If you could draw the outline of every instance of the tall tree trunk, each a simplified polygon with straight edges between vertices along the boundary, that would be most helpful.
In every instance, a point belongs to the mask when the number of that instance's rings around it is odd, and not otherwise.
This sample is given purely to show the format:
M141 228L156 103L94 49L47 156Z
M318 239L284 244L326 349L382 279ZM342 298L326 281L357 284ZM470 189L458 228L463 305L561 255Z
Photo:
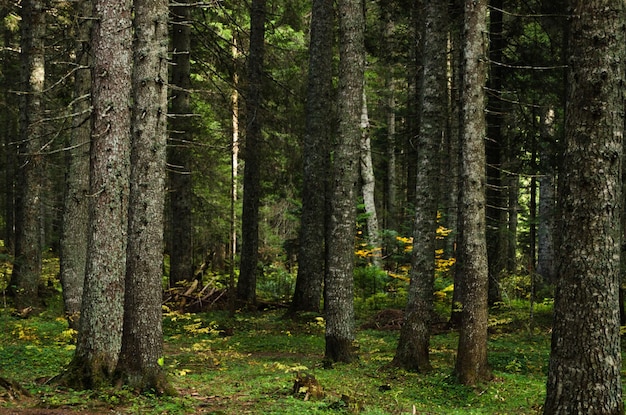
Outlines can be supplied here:
M449 174L447 183L450 190L445 200L450 200L447 204L447 227L453 231L452 236L449 240L448 250L457 260L458 265L458 243L461 230L459 214L460 160L461 125L462 121L461 109L462 67L464 0L453 0L449 6L450 36L449 70L451 77L450 82L451 86L449 99L450 111L448 153L450 158L449 163ZM453 269L454 277L454 287L449 327L459 327L461 316L461 288L462 269L456 264Z
M511 174L508 178L508 196L509 200L508 205L508 232L507 253L507 272L510 274L514 274L517 270L517 234L518 222L519 200L519 176L516 174Z
M94 0L94 26L92 32L93 63L92 70L92 123L90 167L90 204L87 264L78 338L74 357L62 379L65 384L77 389L92 388L109 383L116 366L121 346L128 220L129 166L131 119L130 106L131 101L132 39L131 0Z
M128 227L128 238L124 306L124 320L121 350L116 372L119 381L134 390L174 394L174 390L168 383L163 369L159 362L163 355L162 313L161 309L164 211L165 195L167 128L168 30L168 0L134 0L134 63L132 84L133 94L131 164Z
M617 0L572 0L571 7L568 71L568 94L565 124L565 147L561 180L559 184L558 263L558 279L555 298L552 343L544 411L545 415L578 413L593 414L622 414L624 410L622 397L620 335L618 297L620 265L621 223L621 165L623 152L624 108L624 3Z
M325 360L332 362L351 362L355 357L353 348L354 332L353 281L355 224L356 218L357 186L359 165L360 119L362 108L365 52L364 45L364 5L362 0L340 0L338 4L340 29L339 39L340 47L338 110L339 124L337 142L334 148L333 170L331 189L330 233L327 252L328 272L325 282L326 336Z
M429 357L430 325L432 320L435 264L435 237L437 225L437 177L439 173L439 147L446 124L447 95L446 87L447 2L428 2L425 9L424 26L422 31L423 47L423 84L420 89L421 111L420 133L418 137L418 149L414 230L413 235L413 248L411 266L411 278L405 315L395 356L393 362L397 365L409 370L426 371L431 368Z
M414 217L414 205L416 190L416 181L418 168L417 163L418 148L417 147L417 138L419 134L421 110L419 98L420 94L422 71L418 69L422 67L422 43L419 39L419 30L423 25L423 0L417 0L412 3L410 22L412 29L410 29L411 43L414 45L409 52L410 60L412 63L407 71L407 104L408 112L407 116L406 137L407 141L404 147L405 153L406 191L405 205L402 213L403 217L403 228L407 231L412 228Z
M384 207L383 226L386 230L398 231L398 204L397 160L396 153L397 148L396 121L396 79L394 79L393 66L390 64L386 64L384 79L385 79L384 110L386 121L386 159L384 183L384 192L383 203ZM387 51L392 49L396 27L391 10L391 4L384 1L381 5L381 13L385 21L384 25L383 38L380 44L381 49L380 54L385 57ZM389 246L389 250L393 249L395 241L390 241Z
M553 109L548 108L542 116L541 135L542 140L540 144L539 155L540 162L539 193L539 206L537 274L542 280L542 284L554 284L556 275L555 272L555 253L554 240L556 188L555 184L554 153L554 139L553 134L554 113Z
M42 201L43 160L42 149L43 138L42 111L42 97L45 79L45 50L44 39L46 28L45 13L42 2L34 0L27 0L22 3L21 14L22 21L21 34L22 84L24 93L22 97L20 116L20 134L18 152L15 235L15 261L13 269L12 282L15 289L15 307L21 309L39 305L39 286L42 264L41 217Z
M452 230L451 237L447 238L446 252L457 259L456 264L452 269L454 277L454 291L452 295L452 306L448 323L450 327L459 327L461 320L460 296L461 291L457 288L461 286L460 279L463 278L462 271L458 265L458 244L461 227L459 223L459 196L460 174L461 167L460 160L461 122L461 95L463 64L463 0L452 0L449 5L448 16L450 23L450 52L448 56L450 91L450 107L449 130L447 147L450 160L446 183L450 191L443 192L446 209L446 227Z
M327 177L330 170L330 145L331 125L329 121L333 116L331 109L332 95L333 19L333 0L314 0L312 6L309 65L309 75L307 88L306 119L305 136L303 146L303 178L301 223L298 262L298 272L295 289L290 311L319 311L326 264L325 257L327 221L327 196L328 182Z
M397 181L396 132L396 106L395 81L389 72L385 78L386 89L388 93L387 104L385 108L387 124L386 140L386 163L385 186L385 217L384 229L397 231L398 223L397 200L397 191L398 185Z
M459 241L459 261L457 265L461 268L461 278L455 290L461 290L460 302L462 307L458 351L455 369L456 376L462 384L473 385L490 377L490 371L487 364L488 282L488 270L485 234L485 137L486 130L484 89L486 76L487 48L486 39L487 0L465 0L464 32L463 81L461 96L462 102L461 169L460 223L461 229Z
M3 155L4 166L3 211L4 227L2 236L5 248L9 254L14 254L15 222L15 185L17 166L17 150L14 143L18 134L18 115L7 107L4 110L3 124L5 125L3 136L5 153ZM15 95L11 91L18 82L18 73L15 56L13 50L14 46L15 31L7 25L6 20L3 29L4 49L2 53L2 69L3 77L2 90L4 102L7 103L15 100Z
M458 231L458 209L459 169L460 107L461 66L462 50L461 46L462 38L463 7L460 0L453 0L448 7L449 32L448 57L447 67L449 88L448 115L448 122L444 146L445 150L442 157L442 174L445 178L444 185L439 192L441 194L444 220L443 225L453 232L446 238L445 249L446 255L456 258L456 250Z
M364 91L361 118L360 162L361 187L366 217L368 242L372 251L372 264L376 267L381 268L381 247L378 220L375 199L375 186L376 188L372 157L371 143L369 131L369 121L366 96Z
M87 255L88 226L89 160L91 125L89 121L91 102L89 96L91 86L90 63L90 39L92 4L91 0L83 0L76 4L77 23L76 32L76 62L79 68L74 77L74 91L72 129L67 156L67 173L60 245L60 273L65 311L70 327L78 330Z
M233 37L232 53L234 66L233 75L233 89L231 97L232 113L231 165L230 225L229 272L229 292L234 293L236 288L235 283L235 262L237 250L237 223L236 206L238 198L239 179L239 159L240 137L240 112L239 103L240 99L239 88L239 70L237 65L239 53L236 38ZM234 313L236 308L235 295L229 295L229 306L231 313Z
M251 25L250 30L250 49L248 59L248 72L246 100L246 130L245 145L243 154L244 162L243 194L242 229L242 242L240 272L237 287L237 298L248 304L254 304L256 300L256 283L258 271L258 236L261 174L260 170L262 134L262 105L263 101L261 87L263 80L266 7L266 0L253 0L250 12Z
M191 84L190 52L191 48L191 30L189 21L191 17L191 7L186 0L181 0L180 5L172 7L172 37L171 41L172 55L172 61L170 123L171 136L168 150L169 182L169 225L170 281L171 286L184 281L190 281L193 277L193 255L192 251L193 229L191 157L191 148L193 141L192 124L189 117L191 109L189 99Z
M502 92L502 67L495 64L490 66L488 83L489 93L488 98L486 156L486 172L487 176L486 197L486 224L489 277L489 304L494 305L502 300L499 283L501 273L504 268L503 251L506 225L506 210L503 209L504 203L501 169L502 165L502 146L503 142L502 127L503 117ZM489 15L490 21L490 41L489 56L492 62L501 63L505 44L503 34L503 0L490 0L492 8Z

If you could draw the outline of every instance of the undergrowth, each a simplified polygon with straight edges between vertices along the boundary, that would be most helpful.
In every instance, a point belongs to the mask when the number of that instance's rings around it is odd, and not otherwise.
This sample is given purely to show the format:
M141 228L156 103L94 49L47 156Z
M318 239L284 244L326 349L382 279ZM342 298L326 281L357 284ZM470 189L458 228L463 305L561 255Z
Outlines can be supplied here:
M17 381L34 394L30 401L12 400L0 394L0 407L34 406L65 409L69 412L106 411L128 414L237 414L241 413L268 414L530 414L539 413L543 398L548 359L550 306L536 305L530 325L528 303L520 300L501 305L493 310L490 322L489 358L495 377L492 381L476 387L466 387L458 384L452 376L458 335L451 330L432 336L431 345L432 372L421 375L387 367L395 352L398 331L357 330L357 345L360 358L355 364L338 364L329 369L323 369L324 337L324 319L317 315L305 315L296 321L283 318L281 311L229 314L225 312L186 314L167 310L164 314L165 354L164 364L172 384L180 391L180 396L163 398L147 395L138 396L125 389L86 391L62 390L47 381L59 373L72 357L74 336L63 319L51 309L25 320L12 316L7 309L0 309L0 376ZM326 393L323 399L304 399L293 391L294 381L300 372L314 376ZM366 322L371 315L360 314L360 322Z

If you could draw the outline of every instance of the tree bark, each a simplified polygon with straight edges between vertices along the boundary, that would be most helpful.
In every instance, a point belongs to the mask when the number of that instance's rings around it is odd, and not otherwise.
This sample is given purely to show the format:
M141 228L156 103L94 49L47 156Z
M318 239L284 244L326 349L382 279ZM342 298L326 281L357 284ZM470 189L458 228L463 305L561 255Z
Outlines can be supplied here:
M365 53L364 44L364 3L360 0L340 0L338 4L340 33L339 37L340 47L338 110L339 123L337 143L334 147L334 152L330 207L330 232L327 251L328 273L325 280L326 340L325 359L330 362L350 362L356 358L353 348L354 333L353 281L354 251L358 172L359 164L360 119L362 108L364 64Z
M95 388L109 383L117 363L121 345L128 220L129 164L131 120L130 107L131 103L132 37L131 0L94 0L94 26L92 32L93 64L92 75L92 100L93 106L90 163L90 205L87 265L79 332L75 354L61 381L76 389Z
M330 141L332 112L330 103L332 99L333 15L333 2L329 0L314 0L312 7L310 44L309 51L309 75L307 88L306 119L305 135L303 145L303 174L302 207L298 262L298 271L295 289L290 312L307 311L319 311L326 264L325 256L327 227L328 173L330 169Z
M45 50L44 39L46 28L45 11L41 2L34 0L24 0L21 9L21 47L22 87L23 91L20 114L20 135L19 140L16 200L15 241L15 260L12 277L12 284L15 290L15 305L17 309L38 306L40 302L39 295L39 286L42 264L42 200L43 160L42 147L44 130L42 123L42 95L44 91L45 75Z
M155 392L159 394L174 394L174 389L167 381L164 370L159 362L163 355L162 313L161 309L164 211L165 193L167 128L168 30L168 0L134 0L134 49L132 135L128 239L124 307L124 321L121 350L116 372L116 376L120 382L134 390Z
M545 415L581 413L590 414L623 414L618 294L620 265L621 222L621 166L623 151L624 113L624 3L616 0L571 1L570 36L568 67L568 87L565 127L565 148L559 186L559 213L557 251L558 279L555 298L551 353L544 410Z
M485 139L486 130L484 89L486 76L487 48L486 34L487 0L465 0L464 32L463 81L461 94L462 108L460 210L459 260L457 264L461 271L461 276L455 289L460 291L460 325L458 351L454 373L462 384L473 385L490 377L490 371L487 364L488 280L488 270L485 231Z
M193 128L189 117L191 109L190 104L191 72L190 61L191 39L191 28L189 23L191 16L191 7L186 4L186 0L182 0L181 5L172 7L172 60L170 124L171 136L168 150L169 182L169 227L170 285L173 286L180 282L193 280L193 256L192 252L193 230L193 220L192 201L193 193L192 182L191 149L193 142Z
M437 176L439 172L439 147L446 124L447 97L446 93L447 11L448 5L444 2L427 2L422 33L423 45L423 69L421 93L421 124L417 144L419 149L417 163L418 168L416 182L415 215L409 292L405 315L393 363L408 370L423 371L430 370L429 352L430 326L432 319L435 264L435 237L437 225Z
M79 68L74 77L74 100L72 128L68 150L66 154L67 166L67 173L60 245L60 276L62 287L65 313L71 328L78 329L87 254L88 229L89 159L91 125L89 121L91 101L90 97L91 79L89 67L91 63L89 38L91 26L92 1L82 0L76 6L77 21L76 62Z
M262 134L262 105L263 101L261 87L263 80L265 29L266 0L253 0L250 13L251 24L250 33L250 49L248 59L247 93L245 98L246 112L246 127L245 144L243 154L244 164L243 192L242 231L242 241L240 271L237 287L237 299L247 304L254 304L256 300L256 285L258 270L258 238L261 173L260 169Z

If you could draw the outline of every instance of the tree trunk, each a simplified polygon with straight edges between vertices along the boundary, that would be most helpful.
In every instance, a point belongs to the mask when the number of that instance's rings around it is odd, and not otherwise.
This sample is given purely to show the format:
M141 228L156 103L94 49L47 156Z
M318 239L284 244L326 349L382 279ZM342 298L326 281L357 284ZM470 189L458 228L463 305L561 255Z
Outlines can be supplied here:
M508 178L508 196L509 200L508 207L508 232L507 253L507 272L510 274L514 274L517 270L517 234L518 222L519 200L519 176L516 174L511 174Z
M116 366L121 345L128 222L129 164L131 120L130 116L132 55L131 51L132 37L131 4L130 0L94 0L94 15L92 35L93 58L92 99L93 106L92 121L90 179L90 206L87 265L79 332L76 349L73 359L62 378L62 382L76 389L93 388L109 383Z
M353 348L354 334L353 280L354 256L354 247L359 159L359 145L361 134L359 127L362 108L364 64L365 53L364 46L364 3L360 0L339 0L340 32L339 36L340 48L338 110L339 123L337 142L334 148L333 170L331 187L330 230L328 251L328 273L325 281L326 339L325 360L332 362L351 362L355 357Z
M368 242L369 247L372 251L372 263L376 268L381 268L381 247L378 220L375 199L375 179L372 158L371 142L369 131L369 121L366 96L364 91L361 117L361 121L360 160L361 187L366 217Z
M44 39L46 28L45 13L42 2L34 0L24 0L21 9L21 42L22 86L23 92L20 114L20 135L19 142L16 198L15 243L15 260L12 277L12 284L15 290L15 307L19 309L40 305L39 288L42 264L42 243L41 239L42 221L42 201L43 159L42 150L44 129L42 123L42 97L45 79L45 50Z
M6 110L3 113L3 125L5 125L3 133L4 147L5 151L4 156L4 161L3 216L4 221L3 238L5 248L7 253L14 254L14 239L15 235L14 231L15 219L15 185L17 166L17 152L14 144L15 138L18 134L18 124L17 115L10 111ZM17 83L18 73L15 56L12 50L15 46L13 42L15 37L14 30L6 24L3 27L4 49L2 53L2 69L3 77L2 90L4 101L8 103L15 100L15 94L11 91Z
M89 157L91 126L89 122L91 102L89 96L91 86L90 65L90 48L89 37L91 26L92 1L82 0L76 6L77 19L76 62L79 68L74 77L74 101L72 125L69 148L66 154L67 164L67 173L60 245L60 272L65 312L70 328L78 329L87 254L87 247L89 175Z
M164 370L159 362L163 355L162 312L161 308L164 210L165 194L167 128L168 30L168 0L135 0L133 25L135 30L134 48L132 136L128 239L124 307L124 321L121 350L116 372L118 380L133 390L154 391L158 394L173 394L174 390L167 381Z
M237 298L248 304L254 304L256 300L256 283L258 271L258 236L261 174L260 170L262 134L262 96L261 87L263 80L266 0L253 0L250 13L251 22L250 35L250 49L248 59L248 73L246 103L246 115L247 119L245 144L243 156L244 160L243 197L242 226L242 243L240 273L237 288Z
M408 370L423 371L430 370L429 352L430 326L432 320L435 262L435 237L437 225L437 177L439 173L439 148L447 118L446 113L447 105L446 84L447 4L443 2L428 2L425 9L424 26L422 31L423 47L423 83L421 90L421 126L417 144L419 149L417 163L418 167L416 185L415 214L411 268L411 278L405 315L396 352L393 363Z
M460 0L454 0L449 5L448 17L449 23L448 68L449 73L448 80L450 84L449 99L449 112L444 155L442 159L442 174L445 178L444 185L439 192L441 194L444 218L444 226L453 232L446 239L445 250L446 256L456 257L456 251L458 232L458 205L459 173L460 105L461 65L463 7Z
M485 234L485 137L486 130L484 85L485 87L487 52L486 36L487 0L465 0L464 32L463 81L461 96L462 105L461 164L460 226L461 230L459 241L459 263L462 277L456 290L461 290L460 303L461 309L458 351L455 372L460 382L467 385L473 385L490 377L490 371L487 364L488 282L488 270Z
M303 178L301 223L298 260L298 272L295 289L290 311L319 311L326 264L325 257L327 221L327 195L328 183L327 176L330 169L330 155L329 151L332 113L330 102L332 102L333 12L333 2L329 0L314 0L312 6L308 88L307 92L305 136L303 146Z
M554 228L556 200L555 171L553 163L554 157L554 139L553 134L554 112L552 108L546 109L545 113L542 117L541 134L542 140L539 151L540 165L539 190L538 255L537 262L537 274L542 280L542 284L553 284L556 278L555 269L555 265Z
M191 147L193 140L192 127L189 116L191 111L189 97L191 85L190 52L191 47L190 8L183 0L181 5L172 7L173 22L172 27L172 75L171 79L172 87L170 127L171 135L168 154L169 176L169 210L170 218L169 223L170 283L171 287L180 282L193 280L193 257L192 250L193 224L192 199L193 195L191 171Z
M386 88L389 94L387 98L386 115L387 125L386 140L386 163L385 186L385 220L384 229L397 231L398 224L397 201L397 190L398 186L397 179L396 134L396 110L395 81L390 74L386 74Z
M620 265L621 175L624 123L624 3L616 0L571 1L570 38L568 64L568 86L563 167L559 189L560 213L557 236L558 279L555 298L551 353L544 410L545 415L581 413L588 414L623 414L618 294Z
M504 231L506 227L506 212L503 208L506 200L502 190L502 152L503 136L502 132L503 110L501 93L502 89L502 67L498 65L491 65L489 72L488 86L489 90L487 120L486 161L487 184L486 189L486 222L487 244L489 275L489 304L494 305L502 300L499 283L501 273L505 266L503 249L505 237ZM494 7L490 10L490 41L489 56L492 62L502 63L502 54L505 44L503 36L503 0L491 0L490 5Z
M410 29L411 43L414 45L409 52L410 60L411 64L406 72L408 77L407 84L407 105L408 111L407 116L405 154L405 177L406 182L405 203L402 214L402 227L405 229L412 229L414 218L413 204L415 200L417 171L418 167L416 162L418 151L416 139L419 133L421 112L419 99L422 82L421 79L422 73L421 69L423 52L421 48L423 43L419 41L419 34L418 29L423 26L423 0L417 0L412 2L411 15L410 19L413 30Z
M233 37L232 55L234 67L233 76L233 90L231 95L232 115L231 161L230 214L229 245L229 292L234 293L236 288L235 281L235 264L237 249L237 216L236 207L238 198L239 178L239 159L240 137L240 112L239 103L240 99L239 88L239 75L238 60L239 54L236 37ZM234 314L236 309L235 295L229 295L229 308L231 313Z

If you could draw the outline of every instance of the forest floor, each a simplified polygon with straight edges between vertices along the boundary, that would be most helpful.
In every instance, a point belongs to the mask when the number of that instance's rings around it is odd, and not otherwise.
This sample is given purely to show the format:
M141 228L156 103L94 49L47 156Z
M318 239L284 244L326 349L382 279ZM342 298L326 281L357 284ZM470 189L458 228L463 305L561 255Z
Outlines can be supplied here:
M528 302L518 301L505 304L492 311L490 322L489 359L494 375L493 381L474 387L458 385L452 377L458 334L439 324L432 338L430 353L433 370L423 375L388 367L397 344L399 310L381 310L361 313L357 333L358 361L351 364L337 364L330 368L323 366L324 321L321 316L309 314L295 320L283 318L283 309L258 312L240 312L233 316L224 311L194 313L166 312L164 316L165 351L164 365L172 384L181 394L175 398L140 395L124 389L88 391L70 391L53 386L48 380L63 370L73 355L75 335L52 306L43 312L25 319L14 316L6 309L0 308L0 377L14 381L26 390L30 396L21 395L0 387L0 415L123 414L387 414L539 414L543 401L548 360L551 312L549 304L536 304L531 323Z

